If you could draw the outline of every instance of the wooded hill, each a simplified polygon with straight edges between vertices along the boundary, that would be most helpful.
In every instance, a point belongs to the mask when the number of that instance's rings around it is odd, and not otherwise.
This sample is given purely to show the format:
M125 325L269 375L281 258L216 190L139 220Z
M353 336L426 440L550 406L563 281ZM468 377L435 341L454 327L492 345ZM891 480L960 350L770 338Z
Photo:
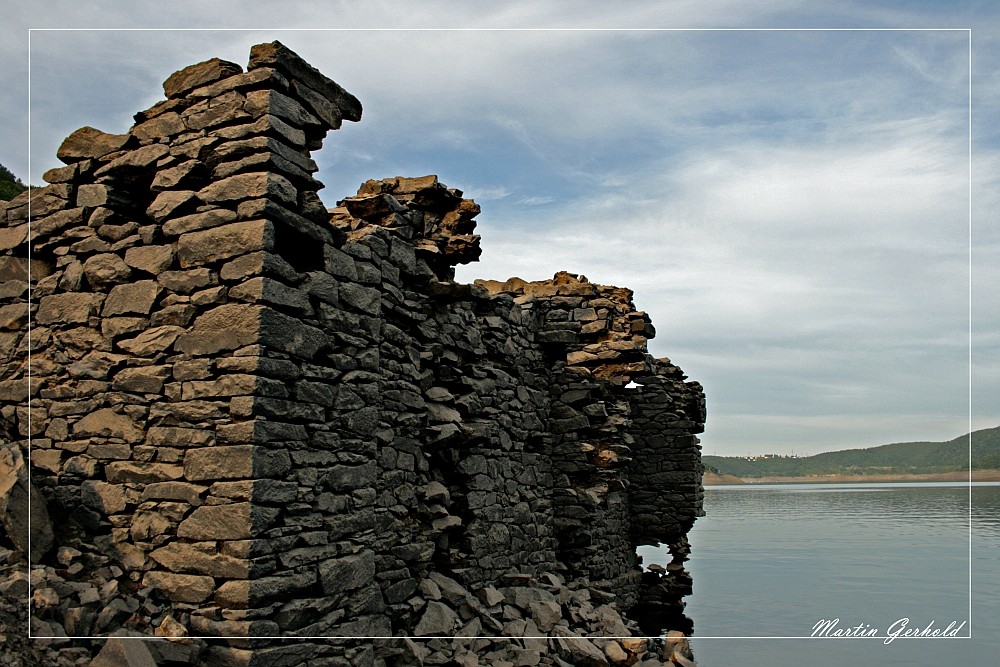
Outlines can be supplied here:
M28 188L6 168L0 163L0 200L8 201L12 199L21 192Z
M969 434L945 442L903 442L862 449L854 449L830 452L799 458L774 458L751 460L739 457L702 456L706 467L709 471L741 477L796 476L843 474L848 475L893 474L931 474L969 470ZM1000 469L1000 426L971 432L972 469Z

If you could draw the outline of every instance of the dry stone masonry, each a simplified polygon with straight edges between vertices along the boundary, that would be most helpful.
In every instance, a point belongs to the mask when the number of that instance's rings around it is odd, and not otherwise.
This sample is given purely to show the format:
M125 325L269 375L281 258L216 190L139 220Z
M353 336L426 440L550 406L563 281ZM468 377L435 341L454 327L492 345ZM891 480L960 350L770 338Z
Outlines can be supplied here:
M628 291L560 272L551 280L455 283L454 266L478 259L477 205L432 176L369 181L330 211L320 201L311 150L320 148L327 132L362 116L359 101L278 42L252 47L248 68L216 59L175 72L164 84L165 99L141 113L125 135L81 128L64 141L57 156L67 165L44 174L49 185L32 191L23 195L0 208L0 350L2 354L0 484L5 520L5 604L31 602L31 650L50 664L371 665L563 665L690 664L682 599L689 590L686 535L702 508L699 433L705 418L702 389L666 359L652 359L645 344L655 331ZM668 545L675 562L643 571L635 550L641 544ZM629 638L673 630L664 642ZM33 522L29 553L26 521L29 496ZM122 639L133 634L171 639L145 642Z

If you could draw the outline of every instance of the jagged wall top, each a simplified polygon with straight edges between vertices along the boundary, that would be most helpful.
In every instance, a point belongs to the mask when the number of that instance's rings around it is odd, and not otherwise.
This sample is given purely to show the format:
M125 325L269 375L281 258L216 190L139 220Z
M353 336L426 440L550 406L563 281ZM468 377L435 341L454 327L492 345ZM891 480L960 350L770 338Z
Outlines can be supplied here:
M363 108L358 99L310 65L278 41L252 46L246 73L239 64L215 58L183 68L170 76L162 85L166 98L149 109L135 114L136 123L127 134L113 135L88 127L81 128L69 136L57 150L57 157L68 166L91 158L107 161L112 154L135 146L162 142L183 131L207 130L237 120L250 118L267 103L275 104L283 114L298 122L304 133L271 115L270 124L278 135L284 135L294 145L307 142L309 149L319 148L327 130L340 128L343 120L360 121ZM50 183L63 182L64 174L53 170L44 179ZM245 101L231 93L252 90ZM279 91L294 93L294 98L286 96Z
M398 177L380 180L369 180L360 187L356 196L345 198L331 212L331 223L355 237L371 232L373 228L383 227L412 242L418 255L427 261L437 277L443 280L454 279L453 265L477 261L481 254L480 236L473 234L476 226L475 216L482 210L473 200L463 199L461 190L449 188L438 182L437 175L415 178Z

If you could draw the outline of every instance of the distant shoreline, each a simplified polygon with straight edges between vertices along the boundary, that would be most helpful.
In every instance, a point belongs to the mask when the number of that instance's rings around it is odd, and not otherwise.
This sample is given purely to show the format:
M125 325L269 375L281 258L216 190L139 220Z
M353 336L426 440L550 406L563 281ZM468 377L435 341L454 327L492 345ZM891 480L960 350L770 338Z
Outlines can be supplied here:
M738 485L769 484L792 484L813 483L822 484L855 483L918 482L969 482L970 476L967 470L947 473L899 475L883 474L861 475L849 475L841 474L829 475L748 477L743 478L732 475L722 475L706 472L703 479L703 486ZM996 469L972 470L971 478L972 482L987 482L1000 481L1000 470Z

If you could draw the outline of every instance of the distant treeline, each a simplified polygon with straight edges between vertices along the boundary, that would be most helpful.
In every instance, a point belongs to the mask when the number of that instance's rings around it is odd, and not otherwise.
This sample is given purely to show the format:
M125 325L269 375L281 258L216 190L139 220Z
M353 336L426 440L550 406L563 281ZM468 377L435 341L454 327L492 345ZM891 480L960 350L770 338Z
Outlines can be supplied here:
M860 475L883 474L931 474L969 470L969 435L964 435L947 442L910 442L889 444L870 448L838 451L797 458L773 458L752 460L736 457L702 456L706 468L713 472L743 477L829 475L834 474ZM976 431L971 434L972 469L1000 469L1000 426Z
M9 201L26 189L28 188L6 168L0 163L0 200Z

